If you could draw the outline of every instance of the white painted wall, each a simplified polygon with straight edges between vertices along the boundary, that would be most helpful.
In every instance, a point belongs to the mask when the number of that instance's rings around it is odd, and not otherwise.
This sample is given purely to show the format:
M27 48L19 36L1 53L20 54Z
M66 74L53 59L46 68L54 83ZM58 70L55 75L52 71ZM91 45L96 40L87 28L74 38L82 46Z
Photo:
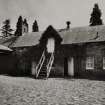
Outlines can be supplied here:
M31 72L32 75L36 75L36 69L35 71L36 65L37 64L33 61L32 63Z
M50 53L54 52L55 46L55 42L54 38L49 38L47 44L47 49L48 53Z
M70 57L68 60L68 75L70 76L74 76L74 61L73 57Z

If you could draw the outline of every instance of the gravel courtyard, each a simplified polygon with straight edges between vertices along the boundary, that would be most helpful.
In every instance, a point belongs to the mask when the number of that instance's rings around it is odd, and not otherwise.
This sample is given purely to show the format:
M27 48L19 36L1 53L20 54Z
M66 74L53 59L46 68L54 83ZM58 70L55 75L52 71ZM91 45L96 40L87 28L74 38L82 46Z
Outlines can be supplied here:
M0 75L0 105L105 105L105 81L100 81L81 79L72 79L54 78L50 78L47 80L39 80L26 77L14 77L4 76Z

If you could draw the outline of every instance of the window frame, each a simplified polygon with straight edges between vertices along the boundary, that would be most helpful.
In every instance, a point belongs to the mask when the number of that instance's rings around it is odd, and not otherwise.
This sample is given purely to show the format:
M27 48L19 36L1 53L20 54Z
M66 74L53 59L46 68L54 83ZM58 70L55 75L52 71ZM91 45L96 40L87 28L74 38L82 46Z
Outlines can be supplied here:
M89 56L87 57L86 58L86 70L93 70L94 68L94 57L93 56Z
M105 55L103 58L103 62L102 60L103 64L103 68L105 71Z

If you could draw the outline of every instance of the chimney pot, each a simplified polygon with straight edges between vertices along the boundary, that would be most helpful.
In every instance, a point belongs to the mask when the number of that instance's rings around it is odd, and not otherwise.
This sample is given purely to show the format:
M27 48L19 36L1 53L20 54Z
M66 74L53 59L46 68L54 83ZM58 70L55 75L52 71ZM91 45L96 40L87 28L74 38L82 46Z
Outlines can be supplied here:
M70 29L70 26L71 22L69 21L66 22L67 26L67 29Z

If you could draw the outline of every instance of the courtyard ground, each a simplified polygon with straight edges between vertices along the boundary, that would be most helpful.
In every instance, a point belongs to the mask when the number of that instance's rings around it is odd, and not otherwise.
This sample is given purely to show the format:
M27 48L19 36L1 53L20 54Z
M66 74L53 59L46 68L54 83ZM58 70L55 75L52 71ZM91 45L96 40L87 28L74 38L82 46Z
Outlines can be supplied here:
M50 78L46 80L34 79L26 77L14 77L4 76L0 75L0 105L105 105L105 81L101 81L82 79L72 79L54 78Z

